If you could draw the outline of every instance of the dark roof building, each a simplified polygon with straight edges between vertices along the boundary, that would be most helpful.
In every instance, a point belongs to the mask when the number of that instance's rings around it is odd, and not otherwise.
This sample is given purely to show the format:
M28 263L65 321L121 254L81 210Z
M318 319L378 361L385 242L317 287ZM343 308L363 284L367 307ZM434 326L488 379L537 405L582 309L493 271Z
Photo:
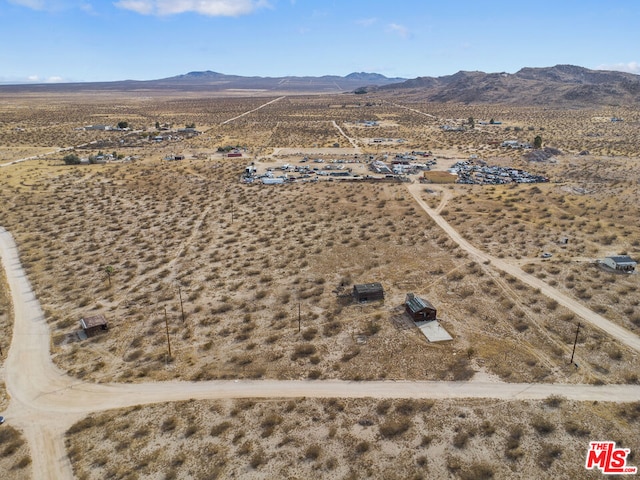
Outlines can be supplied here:
M428 301L417 296L412 293L408 293L406 297L405 308L407 312L415 322L424 321L436 320L437 312L436 308Z
M364 302L384 299L384 291L382 285L379 283L370 283L364 284L354 285L353 290L353 295L356 301L360 302Z
M80 322L83 330L88 337L96 334L102 331L108 331L108 323L103 315L96 315L89 317L83 317Z

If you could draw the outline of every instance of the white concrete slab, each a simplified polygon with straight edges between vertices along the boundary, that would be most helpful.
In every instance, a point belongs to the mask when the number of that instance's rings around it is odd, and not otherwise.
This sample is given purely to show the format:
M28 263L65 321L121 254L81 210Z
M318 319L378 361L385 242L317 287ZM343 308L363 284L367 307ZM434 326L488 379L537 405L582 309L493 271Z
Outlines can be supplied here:
M437 342L453 340L453 338L445 329L440 323L439 321L435 320L436 321L431 321L415 322L418 327L428 340L430 342Z

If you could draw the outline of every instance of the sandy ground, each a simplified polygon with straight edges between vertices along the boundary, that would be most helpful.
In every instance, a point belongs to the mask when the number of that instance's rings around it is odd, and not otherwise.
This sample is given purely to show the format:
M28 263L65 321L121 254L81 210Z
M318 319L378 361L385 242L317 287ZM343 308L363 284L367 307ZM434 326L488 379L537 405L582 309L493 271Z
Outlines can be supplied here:
M619 326L586 307L579 302L567 296L540 279L521 270L518 266L488 254L476 248L467 241L419 196L424 187L418 184L413 184L408 187L410 192L419 204L446 233L462 248L474 257L478 262L489 262L493 267L503 271L515 277L534 288L539 289L543 294L569 309L586 321L599 328L636 351L640 351L640 337Z
M22 430L31 450L32 458L32 479L58 479L73 478L72 467L65 448L64 433L71 425L89 413L127 406L194 399L257 398L295 398L300 397L331 398L337 397L350 398L489 398L503 400L537 400L558 394L570 400L631 402L640 399L640 385L570 385L503 383L491 378L480 378L466 382L358 381L325 380L321 381L233 380L229 381L144 383L138 384L96 384L79 381L66 375L52 363L50 355L50 332L39 303L20 264L17 248L10 233L0 227L0 252L11 294L15 319L11 348L2 373L11 399L9 406L3 413L11 424ZM537 278L522 271L517 265L485 253L464 240L457 231L439 215L449 198L445 193L441 205L434 211L421 197L422 185L414 184L408 189L419 204L458 245L480 262L487 262L495 268L506 272L535 288L636 351L640 351L640 338L619 327ZM355 148L356 143L336 126ZM247 112L224 123L230 122L251 112ZM352 153L355 149L343 149Z
M42 479L73 478L72 467L65 450L64 433L71 425L88 413L114 408L178 400L252 397L256 398L335 397L351 398L362 397L387 398L490 398L507 400L524 399L542 399L556 394L571 400L592 401L634 401L640 398L640 385L610 385L606 386L533 384L509 384L492 381L442 382L374 381L370 382L330 381L284 381L270 380L248 381L173 382L138 384L95 384L80 382L65 375L52 364L49 353L49 330L38 301L20 264L16 246L9 232L3 229L0 232L0 250L10 289L15 313L14 333L8 358L5 364L5 378L12 402L4 414L12 424L22 429L31 449L33 464L33 478ZM627 342L637 347L636 341L631 337ZM505 263L504 268L513 268Z

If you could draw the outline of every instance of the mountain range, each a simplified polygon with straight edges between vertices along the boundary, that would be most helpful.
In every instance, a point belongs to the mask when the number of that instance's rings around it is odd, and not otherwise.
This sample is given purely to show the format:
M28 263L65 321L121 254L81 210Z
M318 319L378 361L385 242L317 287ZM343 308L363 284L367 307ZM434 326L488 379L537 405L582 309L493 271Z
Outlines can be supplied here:
M355 72L345 76L328 75L319 77L307 76L266 77L229 75L211 71L196 71L181 75L157 80L45 84L0 85L0 92L103 92L129 92L133 93L170 92L195 92L215 94L262 94L351 93L385 95L401 95L404 99L437 102L451 102L472 104L493 103L521 105L549 105L569 107L578 107L604 105L640 105L640 76L625 72L593 70L571 65L557 65L544 68L524 68L513 74L505 73L488 73L477 71L461 71L452 75L437 77L418 77L413 79L391 78L375 73Z
M541 68L523 68L514 74L461 71L453 75L438 77L420 77L395 84L366 87L358 92L391 92L418 100L437 102L452 102L472 104L493 103L528 105L584 106L597 105L636 105L640 103L640 76L626 72L593 70L571 65L557 65L553 67Z
M229 75L211 71L196 71L181 75L157 80L137 81L132 80L105 82L0 85L0 91L29 92L87 92L94 91L149 92L153 91L166 92L201 92L222 93L227 92L240 93L244 90L249 94L254 94L262 91L285 94L320 93L338 93L349 92L364 86L381 86L405 81L405 78L389 78L378 73L355 72L345 76L327 75L318 77L308 76L300 77L296 76L270 77Z

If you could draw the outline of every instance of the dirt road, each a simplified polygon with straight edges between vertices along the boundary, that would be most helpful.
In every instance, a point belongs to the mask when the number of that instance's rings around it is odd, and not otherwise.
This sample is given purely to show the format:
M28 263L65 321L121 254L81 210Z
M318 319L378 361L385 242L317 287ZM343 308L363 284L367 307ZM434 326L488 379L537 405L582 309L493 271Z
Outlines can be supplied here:
M640 385L609 385L605 386L546 384L511 384L487 381L449 382L378 381L364 382L332 380L322 381L303 380L297 381L259 380L193 382L163 382L136 384L93 384L72 379L53 365L50 356L50 332L39 303L20 264L17 248L11 234L0 226L0 254L5 269L14 308L15 322L11 346L4 367L4 376L11 399L8 409L2 413L10 424L22 430L31 450L32 460L32 479L73 479L73 471L65 450L64 433L70 426L88 413L141 404L194 399L246 398L345 397L402 398L490 398L507 400L520 399L541 399L553 395L561 395L569 399L585 401L636 401L640 396Z
M332 124L344 138L346 138L353 147L355 151L355 153L360 154L361 150L357 143L357 141L353 138L348 136L344 131L337 123L336 121L332 121Z
M263 104L256 108L246 112L222 122L220 125L224 125L256 111L261 109L269 105L285 98L286 98L286 96L282 96L277 98Z
M425 185L414 183L407 186L409 191L421 207L460 247L471 255L477 261L482 263L488 262L494 267L507 273L534 288L539 289L542 293L570 310L590 324L604 331L612 337L640 353L640 337L608 320L585 306L578 301L562 293L542 280L523 271L517 264L513 264L506 260L498 258L480 250L472 245L440 215L441 208L433 210L421 197Z

